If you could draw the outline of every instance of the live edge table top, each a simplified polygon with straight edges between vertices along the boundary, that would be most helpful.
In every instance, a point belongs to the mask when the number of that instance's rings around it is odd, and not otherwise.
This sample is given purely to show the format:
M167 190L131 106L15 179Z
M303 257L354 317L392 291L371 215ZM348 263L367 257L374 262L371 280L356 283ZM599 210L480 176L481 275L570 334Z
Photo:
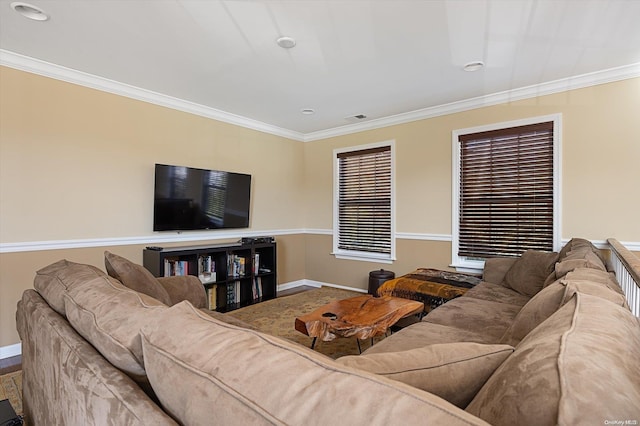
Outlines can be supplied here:
M374 297L370 295L362 295L329 303L308 314L295 318L295 329L300 332L311 337L320 338L324 341L332 341L336 336L347 337L355 337L363 339L385 334L388 328L404 317L422 312L425 304L417 301L389 296Z

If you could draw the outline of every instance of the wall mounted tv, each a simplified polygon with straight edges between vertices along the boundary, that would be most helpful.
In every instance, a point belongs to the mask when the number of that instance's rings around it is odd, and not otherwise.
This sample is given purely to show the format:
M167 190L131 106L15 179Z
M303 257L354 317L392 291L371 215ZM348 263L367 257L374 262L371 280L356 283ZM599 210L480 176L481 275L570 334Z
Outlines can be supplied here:
M214 229L243 228L249 227L251 182L251 175L214 170L209 170L160 164L155 164L155 187L153 231L172 231Z

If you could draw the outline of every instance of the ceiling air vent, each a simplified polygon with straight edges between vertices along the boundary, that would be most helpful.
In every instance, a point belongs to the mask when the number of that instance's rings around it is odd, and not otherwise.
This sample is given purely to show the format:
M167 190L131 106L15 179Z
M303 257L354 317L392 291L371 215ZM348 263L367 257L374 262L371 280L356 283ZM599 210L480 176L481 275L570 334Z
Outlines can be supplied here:
M357 115L346 117L345 120L346 120L353 123L353 122L357 122L365 119L368 117L364 114L357 114Z

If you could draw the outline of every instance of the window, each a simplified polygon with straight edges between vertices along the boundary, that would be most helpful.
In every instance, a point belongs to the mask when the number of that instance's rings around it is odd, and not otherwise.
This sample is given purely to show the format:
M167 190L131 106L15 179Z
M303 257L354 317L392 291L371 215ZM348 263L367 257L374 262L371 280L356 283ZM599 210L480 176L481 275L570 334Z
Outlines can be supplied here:
M391 262L395 254L393 211L394 213L393 186L393 141L384 143L368 145L360 147L334 150L335 171L334 186L334 233L333 253L336 257L370 261Z
M551 116L515 123L505 123L480 129L470 129L454 132L454 205L453 266L472 269L481 269L485 258L503 256L518 256L528 249L551 251L559 246L558 196L557 159L560 116Z

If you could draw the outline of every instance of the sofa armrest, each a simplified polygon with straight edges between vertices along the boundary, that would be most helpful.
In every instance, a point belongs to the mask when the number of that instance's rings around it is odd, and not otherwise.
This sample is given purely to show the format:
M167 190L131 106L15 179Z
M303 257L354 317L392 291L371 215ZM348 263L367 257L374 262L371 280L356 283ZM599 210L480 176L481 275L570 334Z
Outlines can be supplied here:
M161 277L156 280L163 286L169 295L172 306L184 300L188 301L196 308L207 308L207 299L204 287L199 279L194 276L186 275L188 276L179 276Z
M508 257L499 257L495 258L490 258L485 260L484 270L483 275L483 281L496 284L502 284L503 281L506 274L518 258Z

